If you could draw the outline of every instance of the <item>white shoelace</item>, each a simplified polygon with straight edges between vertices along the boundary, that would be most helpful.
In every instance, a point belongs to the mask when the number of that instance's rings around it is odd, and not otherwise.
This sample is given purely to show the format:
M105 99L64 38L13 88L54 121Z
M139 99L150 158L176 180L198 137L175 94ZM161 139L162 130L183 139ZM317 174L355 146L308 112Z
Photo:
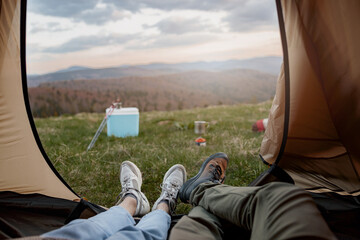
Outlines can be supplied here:
M162 190L164 190L165 195L164 196L163 200L169 200L167 201L172 202L176 201L177 196L178 192L179 191L181 187L177 181L173 181L175 182L166 182L165 184L161 184L160 186Z
M139 193L138 195L142 198L142 199L138 199L137 198L138 203L141 203L141 200L145 200L142 196L142 195L139 190L131 186L131 178L132 177L128 176L124 178L124 184L121 191L117 197L117 202L120 198L121 200L125 195L129 193L131 194L130 190L133 190ZM136 195L135 197L137 197ZM141 207L141 204L140 205Z

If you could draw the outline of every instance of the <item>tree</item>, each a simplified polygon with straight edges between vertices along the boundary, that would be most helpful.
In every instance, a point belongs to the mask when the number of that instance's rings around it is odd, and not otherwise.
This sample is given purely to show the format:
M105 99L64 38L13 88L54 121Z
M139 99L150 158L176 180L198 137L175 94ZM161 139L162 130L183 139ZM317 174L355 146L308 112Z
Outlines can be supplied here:
M172 106L171 102L168 102L165 107L166 111L170 111Z
M182 100L178 102L178 110L182 110L184 108L184 104Z

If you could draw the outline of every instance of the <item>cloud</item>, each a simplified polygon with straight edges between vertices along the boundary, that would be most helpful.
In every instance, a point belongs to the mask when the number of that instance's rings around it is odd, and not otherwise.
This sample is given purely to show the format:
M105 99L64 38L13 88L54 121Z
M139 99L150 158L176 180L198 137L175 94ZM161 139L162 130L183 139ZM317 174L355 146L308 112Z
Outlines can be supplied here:
M57 22L48 22L46 23L36 23L31 25L30 33L32 33L32 34L44 31L49 32L56 32L65 31L71 29L68 27L66 27L61 24Z
M193 32L203 32L209 30L213 31L217 31L219 30L209 24L203 20L198 18L192 18L188 19L180 17L170 17L165 19L164 19L155 24L150 26L148 25L144 26L146 27L155 27L159 29L161 33L170 34L183 34Z
M269 0L175 0L169 1L157 0L49 0L33 0L28 3L29 11L42 15L48 15L56 17L68 18L70 20L64 21L53 18L42 18L49 21L43 22L41 16L29 29L30 34L42 31L51 32L51 37L55 36L53 32L59 32L59 42L64 42L61 36L74 37L70 40L57 46L44 47L38 52L49 53L66 53L80 51L101 46L121 45L126 48L135 49L164 48L168 47L187 46L211 42L217 39L221 41L222 36L236 32L248 32L266 29L275 29L277 25L275 3ZM115 21L124 18L128 18L119 25L123 24L121 28L114 24L105 25L110 21ZM40 33L37 39L46 39L47 34L43 34L45 38ZM67 36L60 32L66 30ZM107 33L112 32L114 34L101 34L103 32ZM75 21L81 22L79 25ZM84 22L93 26L88 26ZM100 33L95 35L96 31Z
M114 34L108 35L104 35L98 34L100 35L95 35L81 36L70 40L65 43L58 46L45 48L42 52L53 53L66 53L79 51L86 50L97 47L124 44L137 37L133 35L120 35Z
M221 10L231 6L239 2L240 1L226 0L173 0L169 1L159 0L140 0L136 1L132 0L121 0L123 1L115 0L103 0L103 3L113 4L115 6L121 9L125 9L134 12L140 11L143 8L153 8L163 10L202 10L206 11L211 10Z
M98 7L91 9L87 9L82 11L77 17L77 19L80 19L88 24L91 24L100 25L112 20L117 20L119 15L114 15L115 9L108 5L105 6L99 7Z
M242 6L238 6L230 10L228 16L222 19L227 22L231 30L239 32L244 31L248 31L262 29L275 29L277 26L277 14L275 4L274 2L267 0L253 0L249 1L246 1Z
M61 17L66 18L70 18L78 22L84 22L88 24L94 24L98 25L103 24L109 21L119 20L126 16L126 14L119 14L119 11L114 4L102 4L101 0L39 0L29 1L28 7L28 11L39 14L49 16Z
M166 35L156 36L151 39L139 38L135 41L126 46L129 49L143 49L164 48L184 46L193 46L199 44L204 44L210 42L215 41L219 38L216 36L211 34L197 33L198 34L192 33L194 34L174 35L176 34Z
M56 0L32 0L34 1L29 1L28 6L28 11L44 15L54 16L61 17L74 17L80 14L85 10L91 9L95 8L99 1L100 0L60 0L62 1Z
M41 46L38 45L40 44L34 43L27 43L26 46L26 51L27 55L31 55L34 54L41 52L42 50Z
M100 25L110 21L119 20L128 16L125 12L140 12L145 8L151 8L165 11L188 10L213 11L224 11L228 12L228 16L223 19L233 31L249 31L253 29L257 29L263 27L272 27L277 26L276 19L275 1L267 0L178 0L167 1L161 0L70 0L33 0L28 3L29 11L44 15L55 16L59 17L70 18L76 21L81 21L90 24ZM170 23L159 25L159 29L169 33L170 28L167 28L175 22L171 22ZM179 24L177 29L182 29L185 33L186 29L196 28L187 26L180 28ZM187 25L192 23L185 22ZM197 24L196 22L191 24Z

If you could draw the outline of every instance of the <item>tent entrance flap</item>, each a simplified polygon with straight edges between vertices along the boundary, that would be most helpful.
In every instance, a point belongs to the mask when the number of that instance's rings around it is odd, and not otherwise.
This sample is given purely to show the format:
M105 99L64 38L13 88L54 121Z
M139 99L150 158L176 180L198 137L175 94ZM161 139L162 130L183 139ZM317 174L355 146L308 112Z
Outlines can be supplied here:
M0 35L2 39L0 49L0 153L0 191L13 191L26 194L31 193L39 193L44 195L72 200L77 199L79 200L79 196L70 188L53 166L46 154L41 144L32 116L27 93L26 74L25 38L26 30L26 1L15 0L9 1L1 0L0 17Z
M356 0L342 1L279 1L278 5L280 26L284 52L284 66L278 80L278 84L275 97L270 111L268 124L261 147L261 155L265 161L271 164L276 163L291 175L297 185L306 188L322 187L352 193L360 190L360 94L360 29L357 25L360 21L360 2ZM288 129L284 123L288 118Z

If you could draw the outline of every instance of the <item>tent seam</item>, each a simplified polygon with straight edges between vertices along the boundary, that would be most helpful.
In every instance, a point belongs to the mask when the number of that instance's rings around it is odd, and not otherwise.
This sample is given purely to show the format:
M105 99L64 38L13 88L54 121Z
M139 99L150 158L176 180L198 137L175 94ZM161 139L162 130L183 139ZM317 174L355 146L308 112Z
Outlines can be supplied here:
M282 0L276 0L276 6L277 8L279 25L282 44L283 51L284 83L285 92L284 121L283 136L280 148L278 154L278 155L273 165L277 165L282 157L285 150L288 135L290 114L290 78L289 57L287 39L282 6L281 1Z

